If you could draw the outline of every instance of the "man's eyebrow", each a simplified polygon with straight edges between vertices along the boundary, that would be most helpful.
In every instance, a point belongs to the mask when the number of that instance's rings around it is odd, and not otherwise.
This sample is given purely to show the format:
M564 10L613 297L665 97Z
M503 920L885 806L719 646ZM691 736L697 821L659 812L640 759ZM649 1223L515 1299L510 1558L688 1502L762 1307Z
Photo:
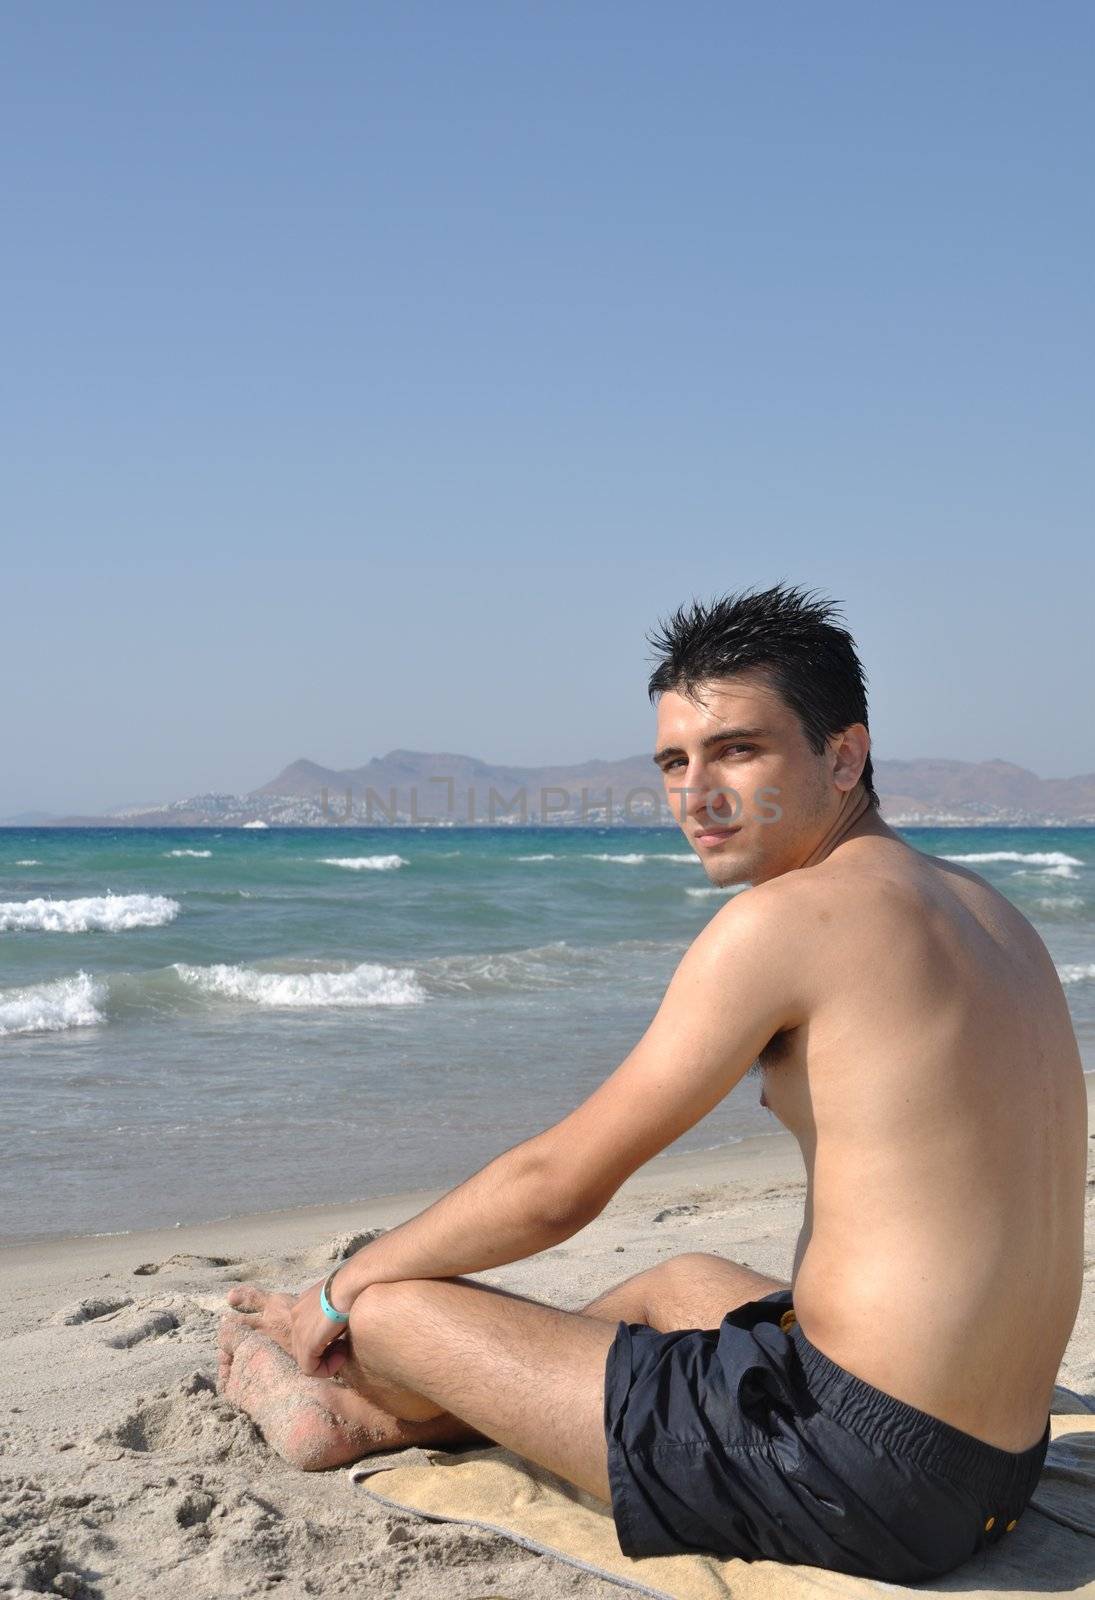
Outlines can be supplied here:
M723 729L705 736L701 742L701 747L705 749L711 745L735 739L765 737L769 730L759 727L752 728L739 728ZM659 764L670 755L685 754L681 747L666 746L656 752L652 758L655 763Z

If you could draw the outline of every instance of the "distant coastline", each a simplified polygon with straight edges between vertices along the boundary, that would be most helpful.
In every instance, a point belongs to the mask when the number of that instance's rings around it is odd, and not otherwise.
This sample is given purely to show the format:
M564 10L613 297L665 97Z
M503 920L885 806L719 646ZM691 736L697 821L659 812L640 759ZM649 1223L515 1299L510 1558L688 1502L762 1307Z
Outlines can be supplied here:
M449 752L395 750L353 769L330 769L303 758L291 763L268 783L245 794L201 793L183 799L125 805L101 815L28 812L0 820L0 827L93 828L391 827L676 828L675 802L668 799L649 755L543 767L504 766ZM1066 778L1044 778L1002 759L976 763L940 758L874 761L875 783L885 821L896 827L1070 827L1095 825L1095 773Z
M675 823L617 819L600 823L566 819L506 823L501 820L476 819L469 823L444 819L399 819L389 822L354 820L283 821L213 819L189 822L121 818L108 815L51 819L32 823L0 821L0 832L21 832L45 829L56 831L116 830L123 828L135 831L220 831L326 829L332 832L374 831L378 829L410 831L474 828L486 830L503 827L515 832L540 833L594 827L625 831L659 832L672 836L680 832ZM1095 819L1075 821L1059 818L1039 818L1023 820L945 816L931 814L895 815L886 811L883 797L882 815L887 824L897 828L1010 830L1095 828Z

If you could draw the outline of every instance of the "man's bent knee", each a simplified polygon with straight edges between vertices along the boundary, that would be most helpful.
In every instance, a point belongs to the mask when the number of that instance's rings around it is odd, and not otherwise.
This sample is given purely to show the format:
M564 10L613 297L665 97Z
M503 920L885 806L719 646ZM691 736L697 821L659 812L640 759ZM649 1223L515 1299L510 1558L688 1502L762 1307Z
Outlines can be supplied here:
M664 1331L692 1328L714 1328L720 1324L724 1316L750 1300L758 1299L778 1289L791 1288L787 1281L770 1278L750 1268L713 1253L689 1252L667 1259L651 1271L647 1297L650 1325Z
M420 1304L420 1286L417 1280L373 1283L359 1292L350 1308L348 1330L352 1341L366 1339L397 1319L401 1320Z

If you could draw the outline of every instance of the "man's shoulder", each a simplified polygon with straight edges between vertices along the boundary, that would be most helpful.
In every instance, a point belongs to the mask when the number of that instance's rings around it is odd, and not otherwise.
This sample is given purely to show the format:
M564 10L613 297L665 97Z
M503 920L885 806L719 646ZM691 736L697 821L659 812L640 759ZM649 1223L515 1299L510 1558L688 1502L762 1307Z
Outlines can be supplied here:
M880 872L871 862L829 860L817 866L792 870L750 887L721 908L708 927L721 923L720 934L729 941L746 938L764 942L773 950L793 951L797 959L806 959L826 937L836 938L843 929L858 938L867 927L877 927L891 920L902 924L928 907L924 884L918 883L915 871Z
M816 957L824 942L818 935L824 913L823 897L788 883L782 877L754 885L734 897L713 916L691 946L685 960L701 986L706 977L712 992L724 995L740 1019L755 1013L771 1020L772 1026L765 1036L800 1023L809 1015L819 988L820 969Z
M713 947L721 946L729 955L746 945L763 950L773 959L784 954L797 958L811 945L818 930L833 919L832 898L820 884L804 882L806 874L796 871L753 885L732 897L709 921L700 937Z
M815 869L795 869L749 887L734 897L721 911L721 916L744 920L749 919L755 927L771 925L789 931L795 917L801 914L817 914L833 901L834 880L815 875Z

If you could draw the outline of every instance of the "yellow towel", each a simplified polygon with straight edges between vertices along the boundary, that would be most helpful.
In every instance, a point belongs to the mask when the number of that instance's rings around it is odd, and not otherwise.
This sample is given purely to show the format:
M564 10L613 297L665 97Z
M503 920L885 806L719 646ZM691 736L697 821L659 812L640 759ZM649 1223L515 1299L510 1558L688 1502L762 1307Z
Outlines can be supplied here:
M523 1546L551 1555L624 1587L664 1600L811 1600L825 1590L849 1597L905 1588L808 1566L689 1554L632 1559L621 1553L610 1508L556 1475L498 1446L456 1453L416 1448L362 1460L349 1469L350 1480L383 1506L441 1521L463 1523L506 1536ZM1081 1396L1059 1386L1054 1390L1050 1448L1034 1497L1008 1536L930 1587L932 1592L964 1593L989 1589L997 1595L1095 1594L1095 1397ZM924 1592L920 1585L908 1587L910 1595Z

